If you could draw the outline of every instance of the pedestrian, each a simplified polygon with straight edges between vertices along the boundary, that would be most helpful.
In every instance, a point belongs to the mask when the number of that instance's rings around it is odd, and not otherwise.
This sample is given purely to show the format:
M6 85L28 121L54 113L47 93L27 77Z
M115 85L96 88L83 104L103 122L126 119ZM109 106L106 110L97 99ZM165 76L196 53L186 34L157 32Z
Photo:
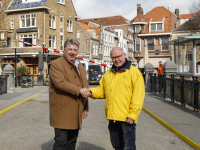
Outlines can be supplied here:
M153 75L154 74L156 74L157 76L158 72L157 69L154 69Z
M124 52L120 47L114 47L110 53L113 64L111 69L106 72L100 81L100 86L93 88L87 91L85 95L90 96L95 99L106 99L105 104L105 110L107 119L109 122L108 128L110 133L110 138L112 146L116 150L135 150L136 148L135 139L136 141L136 126L138 119L138 117L142 109L145 94L144 81L143 77L140 71L130 63L132 61L128 61Z
M158 74L163 74L163 63L160 61L159 61Z
M50 114L50 125L54 128L55 132L55 136L54 138L55 142L53 146L53 150L75 150L76 143L79 131L81 128L82 118L87 118L88 104L88 100L82 96L85 91L83 88L88 88L88 83L86 75L86 71L78 59L76 59L78 52L79 46L79 42L74 39L66 39L64 46L64 54L59 58L52 62L50 70L50 81L49 92Z

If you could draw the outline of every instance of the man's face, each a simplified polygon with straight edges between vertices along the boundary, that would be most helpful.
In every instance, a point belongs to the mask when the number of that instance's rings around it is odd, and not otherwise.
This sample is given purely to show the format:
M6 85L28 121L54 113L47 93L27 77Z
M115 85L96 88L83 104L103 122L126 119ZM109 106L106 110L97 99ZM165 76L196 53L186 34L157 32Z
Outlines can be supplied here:
M116 65L117 68L121 66L125 63L125 58L126 56L124 52L123 54L123 52L120 48L116 47L116 48L112 50L111 57L112 61L115 67Z
M69 44L65 49L64 55L72 62L74 62L75 59L78 53L78 47L74 44Z

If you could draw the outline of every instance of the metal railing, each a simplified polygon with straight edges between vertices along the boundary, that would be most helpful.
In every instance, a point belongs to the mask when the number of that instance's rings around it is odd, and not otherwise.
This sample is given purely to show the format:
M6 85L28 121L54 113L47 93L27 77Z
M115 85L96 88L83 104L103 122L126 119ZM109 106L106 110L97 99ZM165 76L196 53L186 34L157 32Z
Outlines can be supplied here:
M35 86L44 86L45 85L44 82L44 75L24 75L22 76L18 76L18 86L21 86L22 82L22 78L25 77L29 77L32 81L32 85Z
M7 93L7 81L8 75L0 75L0 95Z
M153 92L162 95L165 99L169 99L173 102L178 102L180 105L185 106L187 105L188 106L192 108L196 111L199 111L200 107L200 78L196 77L181 76L177 76L171 75L169 76L163 75L149 74L150 82L149 88L151 92Z

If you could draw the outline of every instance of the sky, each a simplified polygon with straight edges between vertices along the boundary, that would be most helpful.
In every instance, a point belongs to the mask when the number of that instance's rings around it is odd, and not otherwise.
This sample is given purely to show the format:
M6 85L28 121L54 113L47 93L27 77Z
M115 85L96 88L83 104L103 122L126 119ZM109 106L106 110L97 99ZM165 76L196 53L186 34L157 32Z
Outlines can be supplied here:
M121 15L122 16L129 20L132 20L137 14L137 4L141 4L141 8L143 8L144 13L146 13L151 10L155 7L159 6L163 6L168 9L168 8L170 4L170 9L173 13L177 7L178 8L180 12L180 14L186 14L190 13L189 9L194 1L195 0L72 0L73 3L77 14L81 19L94 18L99 18L104 17Z

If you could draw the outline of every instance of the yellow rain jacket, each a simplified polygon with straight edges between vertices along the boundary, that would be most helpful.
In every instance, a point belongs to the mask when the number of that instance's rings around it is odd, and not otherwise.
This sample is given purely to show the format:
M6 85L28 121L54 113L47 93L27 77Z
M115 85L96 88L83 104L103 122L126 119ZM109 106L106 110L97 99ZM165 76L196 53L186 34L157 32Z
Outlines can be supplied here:
M106 99L105 104L105 110L106 116L108 120L121 121L125 121L127 117L131 118L135 122L133 123L137 123L138 117L141 111L143 104L145 94L144 81L143 77L141 73L136 67L132 66L130 61L129 60L128 64L117 72L111 69L106 72L100 81L100 86L99 86L95 88L91 88L92 95L91 97L95 99Z

